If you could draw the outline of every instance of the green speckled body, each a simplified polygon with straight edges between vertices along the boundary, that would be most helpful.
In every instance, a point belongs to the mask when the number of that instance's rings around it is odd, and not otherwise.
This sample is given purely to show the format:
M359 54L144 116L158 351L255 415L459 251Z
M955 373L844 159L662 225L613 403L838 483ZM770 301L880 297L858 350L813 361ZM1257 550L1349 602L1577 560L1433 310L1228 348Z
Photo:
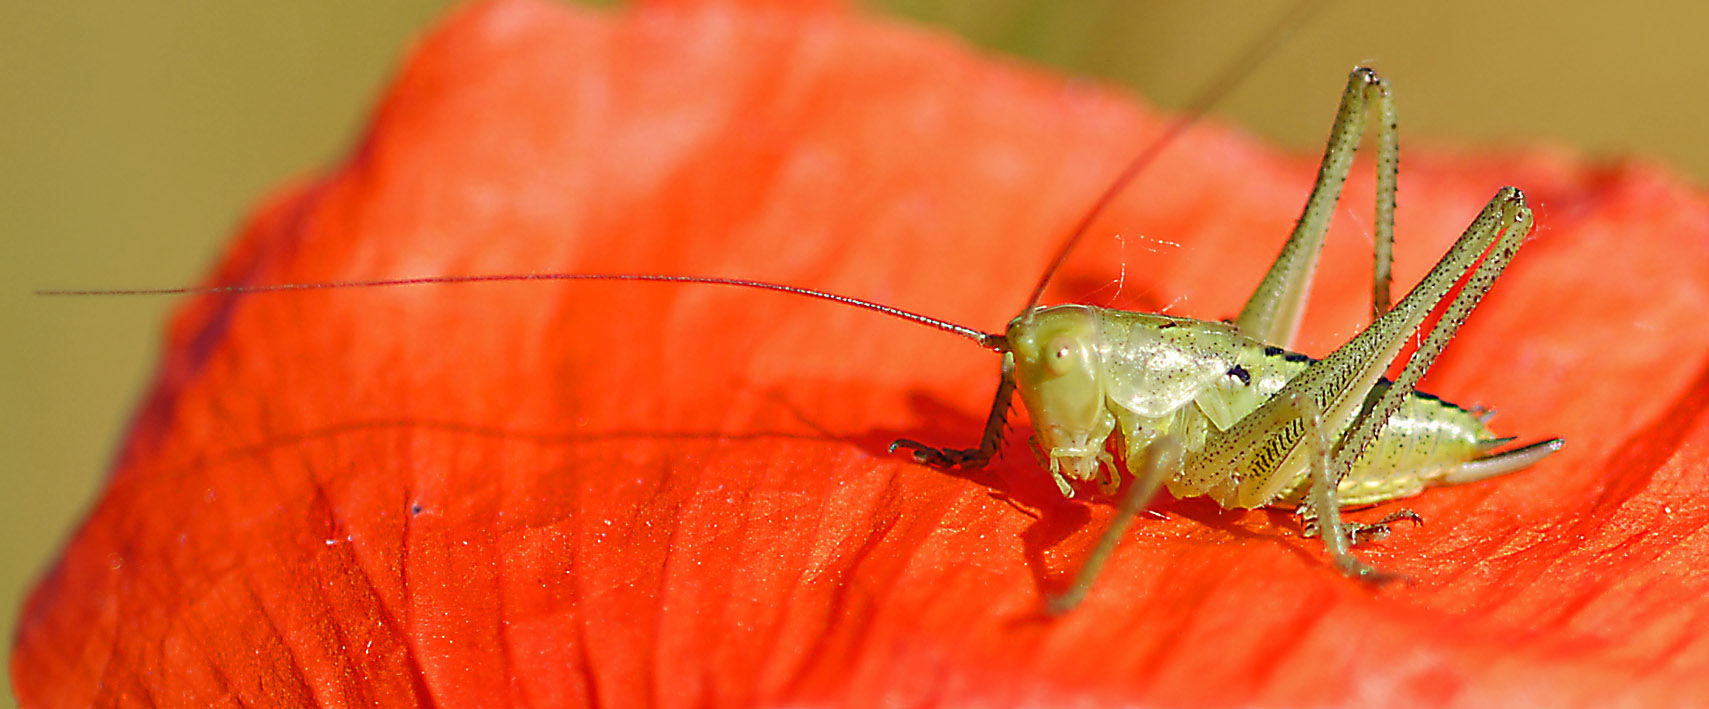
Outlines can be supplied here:
M1112 462L1102 455L1104 437L1120 435L1118 449L1131 470L1150 443L1168 433L1188 452L1201 450L1212 432L1224 430L1265 403L1315 360L1245 337L1232 325L1159 315L1072 305L1039 310L1029 323L1011 326L1022 384L1019 389L1034 419L1036 444L1063 485L1067 479L1097 480L1108 490L1115 486ZM1450 480L1454 473L1500 444L1477 415L1424 393L1413 393L1339 484L1339 502L1344 508L1415 495L1428 486ZM1226 508L1249 508L1270 505L1297 507L1307 486L1309 459L1302 445L1284 458L1272 476L1254 486L1232 474L1201 482L1180 474L1164 482L1175 497L1207 495ZM1085 354L1101 411L1076 411L1066 417L1041 376L1026 377L1028 356L1061 355L1066 344L1087 342ZM1327 431L1342 432L1358 413L1357 406L1324 421ZM1089 427L1072 421L1094 421Z

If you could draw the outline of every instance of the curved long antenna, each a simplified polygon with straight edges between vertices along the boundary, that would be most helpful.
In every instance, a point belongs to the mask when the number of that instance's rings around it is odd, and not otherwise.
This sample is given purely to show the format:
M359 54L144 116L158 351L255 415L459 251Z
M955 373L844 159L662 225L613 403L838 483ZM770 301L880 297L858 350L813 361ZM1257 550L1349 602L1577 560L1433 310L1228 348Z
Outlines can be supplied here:
M150 296L240 295L295 291L394 287L403 286L531 281L638 281L721 285L779 292L819 299L856 307L925 325L972 340L984 348L1002 351L1007 350L1007 340L1001 335L991 334L950 322L865 300L807 288L743 279L668 275L622 274L537 273L533 274L503 274L314 282L243 286L221 286L145 289L52 289L35 291L36 296Z
M1223 99L1250 73L1250 69L1270 54L1324 5L1328 0L1301 0L1266 32L1255 39L1237 56L1220 70L1215 76L1192 100L1186 109L1170 122L1163 133L1127 164L1088 210L1059 248L1028 298L1020 317L1030 320L1049 283L1073 249L1083 238L1096 218L1106 211L1111 202L1183 132L1202 118L1209 110Z

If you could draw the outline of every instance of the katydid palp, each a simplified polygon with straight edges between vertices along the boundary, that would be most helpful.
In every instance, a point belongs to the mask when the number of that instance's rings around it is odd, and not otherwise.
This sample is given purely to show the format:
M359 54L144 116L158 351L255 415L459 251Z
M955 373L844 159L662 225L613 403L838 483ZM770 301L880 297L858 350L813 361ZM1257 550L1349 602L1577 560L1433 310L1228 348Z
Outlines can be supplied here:
M1104 202L1132 176L1131 170L1115 181L1041 277L1027 303L1002 334L988 333L859 299L791 286L744 280L671 275L583 274L488 275L138 291L102 291L106 293L204 294L523 280L630 280L729 285L794 293L861 307L954 332L1002 355L996 397L976 448L939 448L908 440L897 440L890 450L907 450L916 462L942 468L981 468L997 454L1011 399L1018 393L1034 427L1033 446L1064 497L1074 497L1079 483L1094 483L1103 494L1120 496L1120 510L1067 591L1050 602L1052 611L1066 611L1081 600L1135 514L1164 486L1177 497L1206 495L1225 508L1286 507L1298 510L1308 534L1320 535L1335 566L1348 575L1374 580L1392 579L1349 553L1352 543L1386 535L1388 522L1417 516L1401 511L1370 525L1341 521L1339 510L1415 495L1427 486L1475 481L1527 467L1561 447L1558 439L1495 453L1508 439L1496 438L1485 426L1484 417L1414 391L1416 384L1515 253L1531 226L1531 213L1518 189L1502 188L1426 278L1392 308L1388 292L1398 147L1388 83L1363 67L1350 75L1313 193L1280 255L1232 324L1074 305L1038 307L1044 287ZM1328 223L1370 113L1378 116L1373 324L1320 361L1290 352ZM1455 297L1392 382L1382 376L1440 303L1452 293ZM1133 479L1123 492L1122 465Z

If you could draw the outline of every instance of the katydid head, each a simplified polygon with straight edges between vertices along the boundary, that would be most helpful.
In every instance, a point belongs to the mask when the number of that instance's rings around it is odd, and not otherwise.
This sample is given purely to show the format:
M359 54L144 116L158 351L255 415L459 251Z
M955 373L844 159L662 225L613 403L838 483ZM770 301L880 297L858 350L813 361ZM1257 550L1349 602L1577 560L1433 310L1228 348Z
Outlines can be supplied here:
M1064 496L1074 496L1069 480L1097 480L1107 494L1120 485L1112 458L1101 446L1115 428L1114 417L1104 409L1098 326L1092 311L1082 306L1039 307L1048 285L1099 216L1167 146L1247 76L1253 67L1310 17L1323 3L1303 0L1224 69L1161 134L1122 168L1069 232L1046 265L1017 318L1010 325L1003 339L990 336L978 341L983 347L1014 353L1015 384L1034 423L1036 442ZM916 460L944 462L961 460L943 457L943 451L920 456L921 445L908 442L916 451ZM990 425L977 460L983 461L993 454L994 440ZM1000 407L991 420L1000 426L1002 419ZM999 407L1007 403L999 394Z
M1102 465L1110 457L1104 450L1104 443L1114 429L1114 419L1105 406L1100 324L1093 310L1085 306L1068 305L1030 310L1010 323L1006 336L1014 361L1014 381L1035 428L1034 441L1066 496L1073 494L1069 482L1098 480L1105 488L1113 482L1113 470ZM1111 470L1101 476L1100 469Z

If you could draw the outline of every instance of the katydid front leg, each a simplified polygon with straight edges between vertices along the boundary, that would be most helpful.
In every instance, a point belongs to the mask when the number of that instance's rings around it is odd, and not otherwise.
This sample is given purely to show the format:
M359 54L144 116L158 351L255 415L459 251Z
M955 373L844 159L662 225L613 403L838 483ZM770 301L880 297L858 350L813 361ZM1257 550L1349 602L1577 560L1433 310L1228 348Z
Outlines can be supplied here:
M981 469L995 457L1001 443L1012 398L1015 390L1014 362L1013 353L1003 352L999 384L977 448L961 449L933 447L910 439L898 439L891 444L889 451L893 453L899 449L909 449L915 462L943 469Z

